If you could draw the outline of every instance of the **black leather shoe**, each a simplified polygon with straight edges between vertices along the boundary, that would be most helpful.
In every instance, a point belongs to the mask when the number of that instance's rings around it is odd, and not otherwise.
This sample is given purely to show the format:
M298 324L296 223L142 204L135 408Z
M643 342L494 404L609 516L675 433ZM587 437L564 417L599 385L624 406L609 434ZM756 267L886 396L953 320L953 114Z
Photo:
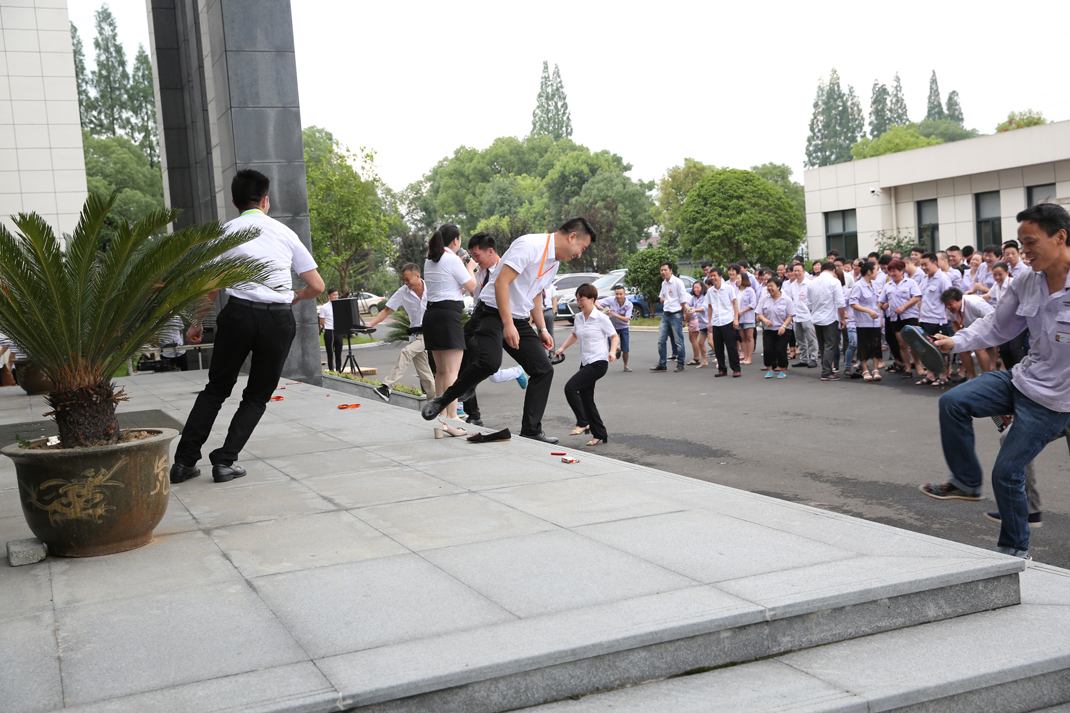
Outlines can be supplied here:
M175 484L181 483L189 479L200 476L200 469L195 466L185 466L176 462L172 464L170 471L170 483Z
M685 366L679 364L675 367L674 372L681 372L685 370Z
M650 368L650 371L656 372L661 371L667 371L667 367L664 365L658 365Z
M421 411L422 418L429 421L434 419L445 409L446 404L441 397L435 397L426 402Z
M719 371L714 374L715 377L723 377L727 376L727 372L726 372Z
M244 477L248 472L242 467L232 463L231 465L215 464L212 469L214 482L227 482L237 478Z
M480 419L475 419L469 418L466 422L470 425L481 427L484 427L484 422Z
M544 433L540 432L540 433L531 435L527 434L521 434L521 437L541 442L552 445L559 442L559 438L546 436Z

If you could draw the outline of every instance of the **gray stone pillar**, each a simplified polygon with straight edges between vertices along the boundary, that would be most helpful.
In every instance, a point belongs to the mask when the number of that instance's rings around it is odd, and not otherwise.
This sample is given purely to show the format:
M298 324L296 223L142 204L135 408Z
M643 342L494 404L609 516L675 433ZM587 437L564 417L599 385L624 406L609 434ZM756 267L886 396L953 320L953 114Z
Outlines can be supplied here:
M228 221L239 214L230 201L229 185L237 170L252 167L271 178L271 215L292 229L311 250L311 241L290 0L147 0L148 4L164 173L165 198L169 206L184 209L178 227L213 219ZM306 300L294 308L299 330L284 371L284 376L319 384L321 372L317 316L314 303Z

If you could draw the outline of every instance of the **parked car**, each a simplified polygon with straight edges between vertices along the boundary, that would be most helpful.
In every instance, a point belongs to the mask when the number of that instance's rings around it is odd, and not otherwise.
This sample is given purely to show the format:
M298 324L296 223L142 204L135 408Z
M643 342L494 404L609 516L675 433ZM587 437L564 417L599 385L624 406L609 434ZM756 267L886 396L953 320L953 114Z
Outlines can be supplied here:
M351 293L350 297L358 299L358 307L362 313L367 313L374 316L384 307L386 301L383 297L366 292L359 292L355 293Z
M560 274L554 279L553 284L557 292L558 306L554 319L566 318L572 313L564 306L566 301L574 296L576 288L585 283L594 282L602 277L602 273L585 272L583 273L570 273Z
M598 300L613 296L617 285L624 283L624 277L627 272L626 268L612 271L593 283L594 287L598 290ZM633 317L645 317L649 316L645 303L641 297L630 289L626 294L628 299L633 303ZM574 295L567 300L562 300L559 304L559 314L561 305L568 311L567 319L570 323L574 323L574 315L580 310ZM679 276L688 291L696 280L689 276ZM659 301L655 307L655 315L663 313L662 306Z

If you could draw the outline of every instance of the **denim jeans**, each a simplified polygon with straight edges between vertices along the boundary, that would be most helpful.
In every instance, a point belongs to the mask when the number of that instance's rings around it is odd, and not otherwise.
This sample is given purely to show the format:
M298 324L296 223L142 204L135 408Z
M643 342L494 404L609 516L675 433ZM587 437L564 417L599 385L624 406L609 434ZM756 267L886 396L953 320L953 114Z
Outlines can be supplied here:
M857 349L857 332L855 326L850 326L845 328L844 332L847 338L846 343L846 347L844 351L844 370L851 369L854 361L854 356Z
M658 366L666 366L666 343L671 328L676 341L678 363L682 368L684 364L686 348L684 348L683 331L682 312L670 313L663 314L659 329L658 353L659 357Z
M1028 504L1025 488L1025 467L1070 423L1070 414L1050 410L1031 400L1013 386L1011 373L1007 371L985 373L946 392L939 400L939 417L944 457L951 472L950 483L968 493L981 494L983 473L975 451L973 418L1010 414L1014 416L1013 427L1008 430L993 467L992 476L993 491L1001 519L1001 529L996 549L1006 554L1024 556L1029 547Z

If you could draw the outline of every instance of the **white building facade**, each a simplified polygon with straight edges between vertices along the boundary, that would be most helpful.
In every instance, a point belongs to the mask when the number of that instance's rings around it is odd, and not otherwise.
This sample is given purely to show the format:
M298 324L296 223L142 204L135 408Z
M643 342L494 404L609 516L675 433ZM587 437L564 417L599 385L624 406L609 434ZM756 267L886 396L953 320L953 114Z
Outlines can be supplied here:
M72 233L87 195L87 187L73 53L66 0L0 0L0 222L13 230L9 216L22 212L37 212L59 233Z
M804 172L808 250L811 257L823 256L832 248L851 258L871 253L881 235L908 235L934 251L969 244L978 249L1017 237L1016 213L1027 207L1046 200L1070 205L1070 121L1064 121L808 170Z

